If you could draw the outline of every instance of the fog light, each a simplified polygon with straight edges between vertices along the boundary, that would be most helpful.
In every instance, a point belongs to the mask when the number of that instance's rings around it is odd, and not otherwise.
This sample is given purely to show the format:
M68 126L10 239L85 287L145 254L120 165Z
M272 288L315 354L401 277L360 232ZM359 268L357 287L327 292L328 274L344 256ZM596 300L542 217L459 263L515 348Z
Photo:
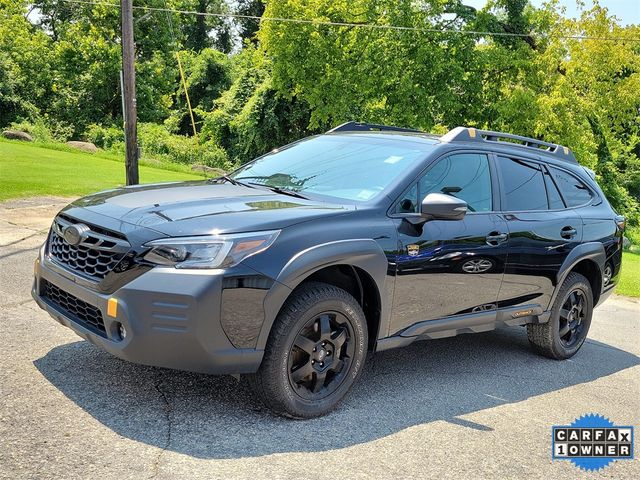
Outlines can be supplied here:
M123 324L119 324L118 328L118 332L120 339L124 340L126 338L127 334L127 332L125 327Z

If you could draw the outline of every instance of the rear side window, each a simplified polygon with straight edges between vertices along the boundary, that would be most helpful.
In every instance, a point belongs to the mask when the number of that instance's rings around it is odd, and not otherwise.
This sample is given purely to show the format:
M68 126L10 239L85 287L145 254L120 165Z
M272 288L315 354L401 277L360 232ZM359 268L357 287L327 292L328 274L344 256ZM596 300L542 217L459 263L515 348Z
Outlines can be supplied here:
M589 202L592 198L592 193L584 183L574 176L562 170L553 167L549 167L553 176L566 202L569 207L574 207L583 205Z
M547 210L548 206L547 193L543 173L540 166L536 164L514 159L503 157L498 157L498 168L501 172L502 186L504 193L504 204L502 209L508 211L518 211Z

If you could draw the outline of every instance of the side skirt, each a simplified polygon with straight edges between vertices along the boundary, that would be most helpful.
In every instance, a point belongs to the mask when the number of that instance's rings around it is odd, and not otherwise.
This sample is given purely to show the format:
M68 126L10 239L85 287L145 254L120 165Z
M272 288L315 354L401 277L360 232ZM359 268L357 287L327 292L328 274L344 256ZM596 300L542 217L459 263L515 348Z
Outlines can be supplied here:
M446 338L466 333L479 333L492 330L502 325L512 326L545 323L549 320L550 312L544 311L540 305L536 304L504 308L497 310L484 311L425 321L417 323L403 330L392 336L377 340L376 351L383 351L408 345L417 340Z

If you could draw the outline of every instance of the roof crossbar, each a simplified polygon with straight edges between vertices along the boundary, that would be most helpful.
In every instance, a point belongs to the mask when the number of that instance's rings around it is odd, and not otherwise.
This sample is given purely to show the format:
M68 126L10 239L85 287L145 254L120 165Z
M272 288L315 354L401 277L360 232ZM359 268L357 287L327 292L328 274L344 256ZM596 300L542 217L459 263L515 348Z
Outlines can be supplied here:
M449 143L460 142L493 142L511 146L518 146L534 150L541 150L558 158L573 163L578 163L572 151L567 147L527 137L500 132L462 127L456 127L441 137L441 141Z
M364 123L352 121L340 125L326 132L327 133L350 132L364 132L387 131L419 133L425 133L418 130L385 125Z

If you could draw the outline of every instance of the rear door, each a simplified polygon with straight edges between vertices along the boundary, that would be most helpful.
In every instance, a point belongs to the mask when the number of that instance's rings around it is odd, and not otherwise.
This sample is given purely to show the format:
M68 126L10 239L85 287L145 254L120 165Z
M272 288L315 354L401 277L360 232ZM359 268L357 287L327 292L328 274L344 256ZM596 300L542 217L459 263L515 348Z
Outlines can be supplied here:
M509 235L509 241L504 279L498 297L498 308L522 305L539 305L543 310L547 308L555 287L556 277L560 267L571 250L581 243L583 232L582 220L576 211L568 207L559 192L555 180L545 165L532 160L498 155L496 161L497 169L500 180L502 217L506 223Z

